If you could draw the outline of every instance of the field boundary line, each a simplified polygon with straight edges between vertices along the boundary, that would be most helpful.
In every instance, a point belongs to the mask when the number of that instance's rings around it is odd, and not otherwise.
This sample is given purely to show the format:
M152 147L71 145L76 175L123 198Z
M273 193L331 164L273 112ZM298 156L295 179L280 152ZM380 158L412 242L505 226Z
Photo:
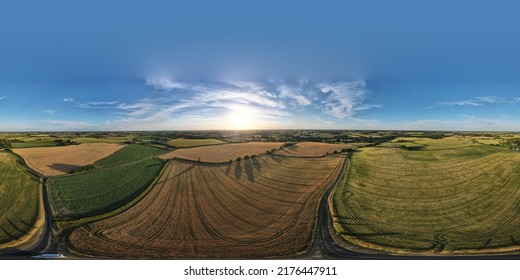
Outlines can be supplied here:
M57 221L59 229L63 231L68 231L72 232L74 229L99 221L110 218L126 211L134 206L147 196L155 186L164 173L167 167L171 160L161 160L163 165L159 173L155 177L151 183L136 197L120 207L109 212L89 217L86 217L74 220L67 220Z

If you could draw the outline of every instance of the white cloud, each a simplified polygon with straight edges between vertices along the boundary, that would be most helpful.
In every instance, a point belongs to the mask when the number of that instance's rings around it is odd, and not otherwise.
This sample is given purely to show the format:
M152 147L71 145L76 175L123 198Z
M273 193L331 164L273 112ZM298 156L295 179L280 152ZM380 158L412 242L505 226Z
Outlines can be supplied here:
M240 91L224 89L216 89L194 95L191 100L192 102L206 104L210 105L214 103L221 102L226 102L240 104L248 104L266 107L282 109L286 106L280 101L273 98L271 94L265 91L252 92L250 91Z
M292 123L294 127L307 125L302 123L301 118L297 119L292 118L295 114L301 116L307 113L313 115L321 110L323 114L343 118L351 117L359 112L381 106L364 102L366 89L364 82L319 84L310 81L298 82L271 81L261 82L237 81L226 81L198 83L178 83L168 79L147 79L146 83L148 87L157 90L145 98L131 102L107 104L89 102L81 104L96 105L104 105L115 110L116 119L109 120L104 123L106 129L148 129L216 129L229 128L229 118L240 113L245 113L254 121L256 128L284 127L284 123ZM348 118L351 123L360 123L359 121ZM171 92L174 89L182 89L182 91ZM333 120L326 120L333 126Z
M104 102L104 101L102 102L86 102L86 104L95 106L100 105L113 105L119 103L116 101Z
M294 104L296 105L303 106L307 106L311 104L311 100L301 93L301 90L297 88L291 87L287 85L282 85L278 87L278 89L281 98L286 98L291 100L296 103Z
M64 98L63 101L69 103L73 103L77 105L77 106L81 108L100 109L111 109L116 108L112 105L118 104L118 101L91 101L82 103L74 100L75 99L70 97L68 98Z
M150 78L146 79L146 84L150 87L154 89L159 90L169 91L175 89L184 89L189 87L189 85L175 82L168 78L163 77L159 78Z
M2 95L4 96L0 96L0 100L6 99L7 97L7 95Z
M438 106L482 106L488 104L512 103L516 103L520 100L519 98L515 98L511 100L508 100L500 97L494 96L480 96L482 97L477 97L469 99L463 100L457 100L440 102L439 101Z
M55 111L57 110L53 110L52 109L48 110L43 110L42 112L47 114L51 114L51 115L57 112Z
M381 105L364 103L367 91L366 86L364 81L360 81L356 82L348 82L326 83L317 84L318 89L326 96L321 102L324 106L323 113L338 118L346 118L351 117L360 111L382 107Z
M76 103L78 107L82 108L97 109L114 109L115 107L111 105L114 105L118 103L118 101L93 101L91 102L84 102L86 103L74 102Z

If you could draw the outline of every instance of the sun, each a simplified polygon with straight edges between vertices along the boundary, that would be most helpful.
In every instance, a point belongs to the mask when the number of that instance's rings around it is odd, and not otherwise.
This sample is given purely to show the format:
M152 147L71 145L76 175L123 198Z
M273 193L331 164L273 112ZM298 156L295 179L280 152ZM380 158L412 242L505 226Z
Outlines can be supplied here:
M232 130L246 130L251 129L252 123L252 115L244 111L234 111L229 117L229 122Z

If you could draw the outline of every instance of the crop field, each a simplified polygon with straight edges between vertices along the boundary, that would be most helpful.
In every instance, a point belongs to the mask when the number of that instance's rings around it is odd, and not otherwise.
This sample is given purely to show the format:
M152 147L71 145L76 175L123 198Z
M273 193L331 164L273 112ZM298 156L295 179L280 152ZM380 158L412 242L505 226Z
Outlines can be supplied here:
M171 146L175 147L184 148L200 146L215 145L219 144L223 144L227 143L220 140L214 139L190 139L178 138L168 141L167 143Z
M85 137L79 137L75 138L70 139L77 143L82 143L80 144L89 143L123 143L126 141L131 141L133 137L105 137L101 138Z
M257 155L262 154L271 149L280 148L283 143L277 142L252 142L248 143L239 143L208 146L197 147L193 148L179 149L160 156L160 157L164 159L179 158L191 160L195 161L199 160L203 162L226 162L230 160L234 160L238 157L243 157L246 155Z
M166 153L168 151L166 150L155 147L144 145L129 145L117 151L109 157L104 158L100 160L95 163L96 166L105 167L125 164L129 163L146 158L155 156Z
M99 169L93 171L58 177L49 178L48 183L50 193L51 205L53 209L53 213L57 219L78 219L102 214L120 207L139 195L152 182L164 165L163 161L157 158L145 158L145 159L123 165Z
M74 169L87 165L92 164L98 160L108 156L120 149L124 147L124 145L116 144L95 143L91 144L86 144L55 147L34 148L16 149L12 151L23 157L28 166L42 174L49 176L62 175Z
M333 194L334 227L339 237L349 244L386 252L413 254L454 254L520 252L520 153L496 147L472 143L466 138L449 137L444 139L414 139L415 143L427 144L425 150L411 151L386 147L363 148L353 156L348 175Z
M12 247L24 242L33 235L38 229L42 227L40 210L39 187L39 180L24 169L22 165L18 163L15 156L6 152L0 151L0 249L7 247Z
M293 158L265 155L237 162L222 164L191 163L180 160L170 161L163 174L149 194L128 210L110 218L80 227L69 236L71 250L84 255L130 258L224 258L285 256L302 252L308 246L314 225L319 198L340 174L346 156L337 155L320 158Z
M357 145L349 144L334 144L315 142L302 142L294 145L289 145L278 151L275 152L278 154L288 156L316 157L334 153L335 152L340 152L344 149L353 148Z

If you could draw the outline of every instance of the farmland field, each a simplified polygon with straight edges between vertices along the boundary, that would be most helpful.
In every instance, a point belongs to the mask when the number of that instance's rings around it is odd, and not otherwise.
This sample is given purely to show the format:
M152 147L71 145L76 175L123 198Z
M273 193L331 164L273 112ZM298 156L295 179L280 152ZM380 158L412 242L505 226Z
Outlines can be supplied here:
M160 156L160 157L164 159L179 158L197 161L199 159L203 162L226 162L230 160L234 160L238 157L243 157L246 155L258 155L264 153L268 150L279 148L284 143L274 142L252 142L248 143L239 143L197 147L193 148L179 149Z
M53 213L58 219L77 219L101 214L118 208L131 200L142 192L153 180L162 168L164 164L160 159L154 158L147 158L135 162L113 167L105 168L73 175L49 178L48 182Z
M402 149L378 147L374 148L364 148L354 154L347 178L333 194L334 228L341 238L351 244L380 251L409 254L455 254L509 252L519 252L520 245L520 153L496 147L473 143L466 138L449 137L444 139L414 139L414 142L427 145L424 150L408 151Z
M124 147L124 145L116 144L95 143L91 144L86 144L55 147L34 148L14 149L14 152L23 157L28 166L40 173L49 176L61 175L79 167L91 164L102 158L106 157Z
M267 155L232 163L220 164L204 164L190 163L179 160L170 161L163 175L147 196L130 209L110 218L77 228L69 237L71 250L84 255L131 258L185 258L211 258L262 257L292 255L303 251L308 246L313 228L319 199L326 189L334 182L341 172L345 156L337 155L320 158L291 158Z
M334 144L315 142L302 142L287 146L280 150L275 152L278 154L288 156L294 156L311 157L324 156L328 153L329 155L335 152L341 152L343 149L354 148L357 146L350 144Z
M170 146L182 148L201 146L214 145L220 144L224 144L227 143L220 140L214 139L192 139L176 138L178 139L171 140L167 142Z
M96 166L106 167L124 164L136 161L142 159L162 154L168 151L155 147L148 146L144 145L129 145L117 151L109 157L104 158L100 160L95 163Z
M22 165L18 163L15 156L6 152L0 151L0 249L8 247L14 247L28 241L43 226L42 221L42 214L40 210L40 194L39 179L24 169Z
M123 143L126 141L131 141L133 137L105 137L101 138L85 137L80 137L76 138L72 138L71 140L77 143L82 143L80 144L89 143Z

